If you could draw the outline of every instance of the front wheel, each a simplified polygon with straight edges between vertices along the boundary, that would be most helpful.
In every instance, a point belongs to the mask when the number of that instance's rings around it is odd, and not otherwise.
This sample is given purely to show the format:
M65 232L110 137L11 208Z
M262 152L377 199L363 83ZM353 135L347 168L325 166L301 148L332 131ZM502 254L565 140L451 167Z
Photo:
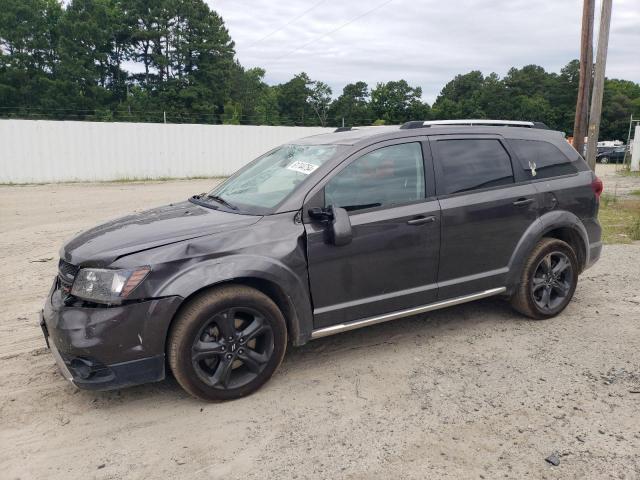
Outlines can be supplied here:
M608 164L609 162L609 158L605 156L601 158L600 161L601 164Z
M533 249L525 264L518 289L511 299L512 306L521 313L533 319L544 319L557 315L568 305L576 289L578 276L578 262L574 251L566 242L552 238L543 238Z
M273 301L261 292L249 287L232 285L216 288L202 293L190 301L180 312L173 324L170 332L167 349L169 365L177 381L188 393L205 400L226 400L238 398L254 392L270 378L281 363L286 349L287 337L286 325L283 315Z

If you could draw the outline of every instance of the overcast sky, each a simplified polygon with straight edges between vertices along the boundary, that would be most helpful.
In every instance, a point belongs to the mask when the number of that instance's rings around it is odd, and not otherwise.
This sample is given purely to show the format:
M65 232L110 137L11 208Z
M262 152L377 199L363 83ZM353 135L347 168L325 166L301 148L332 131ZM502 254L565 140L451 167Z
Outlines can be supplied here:
M334 0L207 0L211 7L222 16L236 45L237 56L244 67L260 66L266 69L266 81L271 84L287 81L295 74L305 70L312 79L326 81L333 89L336 97L345 84L364 79L371 87L380 82L405 78L411 85L423 87L423 98L431 103L445 84L457 74L477 69L486 74L495 72L503 77L511 66L521 67L528 64L535 64L556 72L570 60L579 57L579 44L582 0L378 0L356 1ZM640 82L640 0L614 0L607 68L607 76ZM601 2L596 1L597 18Z

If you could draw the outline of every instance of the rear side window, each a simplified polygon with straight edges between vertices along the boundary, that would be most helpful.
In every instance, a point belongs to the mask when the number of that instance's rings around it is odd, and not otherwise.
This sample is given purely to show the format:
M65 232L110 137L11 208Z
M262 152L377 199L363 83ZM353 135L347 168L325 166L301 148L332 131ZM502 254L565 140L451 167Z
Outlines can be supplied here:
M550 143L545 141L529 140L515 140L511 139L509 141L520 161L522 167L532 178L541 179L576 173L577 169L571 162L557 147Z
M512 166L509 156L499 140L493 139L453 139L436 141L437 156L442 169L444 184L444 190L446 194L451 194L509 184L514 182Z

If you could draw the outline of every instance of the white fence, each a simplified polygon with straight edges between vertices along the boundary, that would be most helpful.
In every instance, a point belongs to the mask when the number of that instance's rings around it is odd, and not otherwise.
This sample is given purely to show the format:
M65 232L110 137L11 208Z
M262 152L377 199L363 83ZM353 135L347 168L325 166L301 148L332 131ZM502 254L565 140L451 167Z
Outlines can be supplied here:
M0 183L37 183L79 181L103 181L123 179L147 179L167 177L226 176L261 154L278 145L303 137L333 131L329 128L305 127L212 125L131 123L112 123L57 121L0 120Z
M632 156L630 164L630 168L632 172L636 172L640 171L640 124L635 126L634 140L632 147Z

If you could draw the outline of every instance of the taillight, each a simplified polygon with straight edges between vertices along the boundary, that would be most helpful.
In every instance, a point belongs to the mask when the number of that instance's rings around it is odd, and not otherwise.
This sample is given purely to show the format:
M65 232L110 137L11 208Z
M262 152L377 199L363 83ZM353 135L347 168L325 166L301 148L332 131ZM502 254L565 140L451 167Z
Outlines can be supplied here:
M602 192L603 192L603 184L602 180L597 177L596 176L592 182L591 186L593 190L597 200L599 200Z

